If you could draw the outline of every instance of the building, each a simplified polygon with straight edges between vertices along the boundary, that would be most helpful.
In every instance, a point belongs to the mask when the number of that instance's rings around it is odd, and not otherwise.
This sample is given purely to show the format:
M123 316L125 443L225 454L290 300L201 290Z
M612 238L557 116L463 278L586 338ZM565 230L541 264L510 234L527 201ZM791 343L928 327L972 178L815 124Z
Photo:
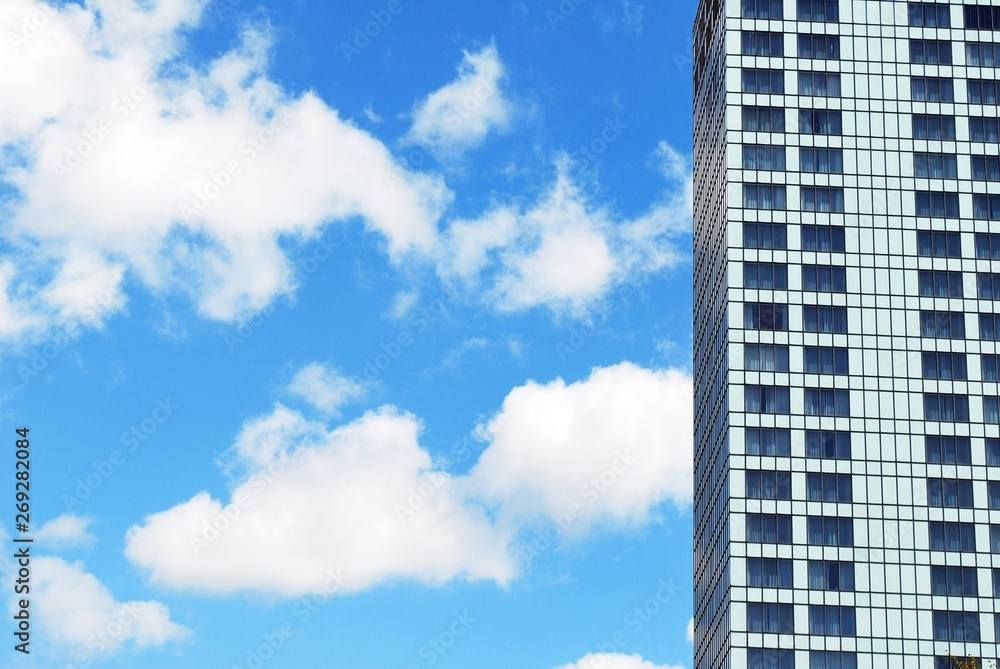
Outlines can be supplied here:
M695 667L769 669L940 668L951 666L948 655L1000 658L1000 391L998 385L1000 322L1000 68L1000 0L701 0L694 29L695 56Z

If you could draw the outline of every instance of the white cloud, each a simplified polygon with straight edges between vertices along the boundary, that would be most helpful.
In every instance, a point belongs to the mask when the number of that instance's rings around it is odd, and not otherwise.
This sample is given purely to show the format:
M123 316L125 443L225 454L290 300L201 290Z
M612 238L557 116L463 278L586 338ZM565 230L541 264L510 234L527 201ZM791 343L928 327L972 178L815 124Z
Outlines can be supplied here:
M79 562L67 562L59 558L44 556L33 558L33 618L54 641L67 647L73 653L84 653L92 656L109 654L129 645L138 649L160 646L185 639L190 633L188 629L172 621L167 607L161 603L152 601L117 601L109 590Z
M382 143L344 119L311 92L293 98L265 75L270 40L265 31L247 29L240 46L199 70L184 66L182 29L198 24L205 0L163 0L148 7L129 2L64 3L57 9L37 0L9 0L0 4L0 49L6 66L0 70L0 145L6 148L0 163L4 181L18 192L5 206L0 234L21 253L17 273L9 262L0 263L0 338L8 341L67 320L94 326L125 306L125 287L140 284L156 293L187 291L207 318L233 320L259 309L296 286L286 251L316 237L328 222L358 217L383 238L393 261L429 251L435 243L437 221L452 196L439 178L408 172L399 165ZM25 17L46 16L37 33L10 42L9 35L21 36ZM160 65L173 59L170 76L154 75Z
M416 306L420 297L420 292L414 288L407 290L401 290L394 295L390 306L385 315L393 320L401 320L408 316Z
M594 371L588 379L568 385L560 380L544 385L529 383L510 392L500 413L479 431L490 443L470 475L454 476L435 467L430 453L418 443L421 426L415 417L388 406L333 429L278 404L270 414L248 421L225 458L225 467L235 480L229 499L216 499L204 491L128 530L126 555L149 573L153 582L170 587L218 593L258 590L292 597L321 589L334 572L346 578L342 592L363 590L391 580L406 579L435 584L459 578L493 581L502 585L517 577L522 566L513 556L516 537L579 503L578 522L570 531L580 537L597 522L637 524L649 520L651 509L667 499L686 506L691 493L691 413L690 378L677 371L650 371L627 363ZM590 494L590 477L605 491Z
M687 628L687 632L686 637L689 643L693 644L694 640L694 622L692 617L689 621Z
M376 112L370 103L363 111L364 115L369 122L377 124L382 122L382 117Z
M664 142L657 149L657 159L668 186L657 202L643 216L623 221L607 209L592 204L570 174L571 163L561 158L553 186L536 202L527 207L505 204L475 219L455 221L446 231L438 271L445 280L457 280L471 289L480 290L500 309L514 311L542 305L558 311L583 312L617 285L632 282L682 261L685 257L678 247L680 239L690 232L693 200L690 168L685 158Z
M150 571L153 582L172 587L226 593L242 590L268 591L291 596L317 591L333 571L347 578L342 592L365 589L398 577L436 584L459 577L507 582L518 570L507 550L508 535L493 527L483 511L465 502L450 475L434 469L429 454L418 445L420 425L414 417L386 407L331 431L279 405L271 415L247 423L232 455L246 473L226 503L203 492L171 509L148 517L142 525L129 529L126 556ZM222 530L211 531L213 522Z
M407 137L407 141L423 146L435 153L450 155L477 146L494 130L502 131L508 126L513 107L500 88L506 76L495 45L491 45L473 53L466 51L458 72L457 79L431 94L416 106L413 112L413 123Z
M676 370L649 371L627 362L610 367L595 369L589 378L569 385L560 378L546 385L530 382L511 391L505 399L502 410L479 431L491 443L469 474L474 488L498 505L502 514L518 517L539 514L555 519L567 515L574 520L566 533L580 535L598 521L634 524L648 522L650 510L667 499L682 507L689 504L692 492L692 398L690 377Z
M629 655L614 653L599 653L597 654L588 654L575 663L563 665L556 669L685 669L681 666L667 665L657 665L644 659L638 654Z
M42 525L35 533L35 539L38 543L48 545L54 548L65 548L85 546L95 542L95 536L89 532L90 519L84 518L71 514L64 514Z
M446 353L436 369L439 370L459 368L466 359L473 354L482 352L495 346L495 343L484 337L470 337L460 342L452 348Z
M127 291L146 290L158 298L187 294L205 318L229 321L242 319L297 288L289 256L335 221L359 220L382 240L391 261L408 269L432 261L445 281L461 283L505 311L544 307L581 312L616 286L680 262L675 239L690 229L690 174L684 161L665 144L660 151L669 185L662 199L643 216L626 221L590 201L562 163L551 188L536 203L522 206L510 199L480 216L454 222L443 236L439 226L454 197L440 176L409 171L377 140L310 92L293 97L265 74L272 42L266 29L246 29L239 45L201 68L186 65L183 34L199 24L205 0L164 0L148 7L126 2L65 3L56 8L38 0L10 0L0 4L0 46L6 66L0 70L0 170L4 184L16 192L0 209L0 239L18 251L18 263L0 257L0 344L38 338L57 326L99 326L128 307ZM416 104L408 140L445 154L467 149L509 126L514 109L504 90L504 67L494 45L465 54L456 79ZM46 16L35 33L22 37L24 17ZM169 75L158 69L170 62Z
M364 384L344 376L325 365L318 363L311 363L303 368L296 374L289 387L290 392L300 397L318 409L328 414L335 414L344 405L363 396L367 391Z
M644 6L640 3L629 0L622 0L621 15L613 14L604 18L602 22L602 26L605 32L611 32L619 30L623 30L637 34L641 34L643 30L644 16Z

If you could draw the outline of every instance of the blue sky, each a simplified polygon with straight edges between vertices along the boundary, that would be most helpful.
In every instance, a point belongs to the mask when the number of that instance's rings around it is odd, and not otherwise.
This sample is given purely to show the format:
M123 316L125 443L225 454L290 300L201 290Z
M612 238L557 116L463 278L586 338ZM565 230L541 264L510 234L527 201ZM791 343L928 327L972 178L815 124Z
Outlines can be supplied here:
M30 657L4 647L3 667L259 667L654 669L691 667L691 413L690 28L696 2L647 3L613 0L481 3L395 1L117 0L53 4L36 0L7 0L0 8L0 410L12 449L18 426L31 428L32 641ZM12 502L0 523L8 548L15 528ZM13 614L12 563L7 559L4 598Z

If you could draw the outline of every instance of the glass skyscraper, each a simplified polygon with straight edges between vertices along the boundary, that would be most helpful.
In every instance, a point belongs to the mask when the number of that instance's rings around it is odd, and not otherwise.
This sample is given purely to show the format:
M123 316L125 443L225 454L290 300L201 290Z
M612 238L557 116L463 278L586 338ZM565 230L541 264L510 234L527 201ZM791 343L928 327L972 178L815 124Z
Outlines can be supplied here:
M909 2L897 0L701 0L694 29L695 85L695 656L697 669L937 669L952 666L948 654L996 660L1000 651L1000 317L1000 0Z

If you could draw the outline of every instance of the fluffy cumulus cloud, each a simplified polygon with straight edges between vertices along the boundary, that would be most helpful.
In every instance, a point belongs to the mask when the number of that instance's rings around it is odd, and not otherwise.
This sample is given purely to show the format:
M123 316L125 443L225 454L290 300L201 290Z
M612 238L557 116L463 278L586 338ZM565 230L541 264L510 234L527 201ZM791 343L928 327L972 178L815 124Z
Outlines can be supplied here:
M610 367L595 369L589 378L569 385L560 379L544 384L531 382L509 392L499 413L479 430L490 444L471 472L471 481L484 497L496 501L504 513L527 517L537 513L553 519L572 518L568 533L579 533L599 521L636 525L647 521L651 508L668 499L680 506L688 504L692 493L691 461L693 452L690 427L693 407L690 377L676 370L648 370L627 362Z
M172 621L167 607L161 603L152 601L117 601L105 585L78 562L68 562L56 557L36 557L33 561L33 593L32 604L34 619L51 639L74 655L83 654L91 659L130 647L138 649L160 646L185 639L190 633L188 629Z
M572 177L569 159L559 160L554 182L538 201L527 205L502 205L475 219L454 221L447 230L439 270L442 277L481 291L500 309L515 311L542 305L561 311L581 312L619 285L675 265L685 259L679 248L680 240L690 232L693 195L689 161L665 142L658 147L657 158L667 186L660 198L641 216L625 221L606 208L593 204Z
M85 546L95 542L95 537L89 531L90 520L73 514L64 514L42 525L36 532L34 537L37 542L56 548L64 548Z
M204 492L171 509L147 518L143 525L130 529L127 540L127 557L150 571L153 581L167 586L223 593L241 590L268 591L290 596L319 591L334 576L344 579L338 586L342 592L360 590L396 577L436 583L459 577L507 582L517 570L507 551L508 535L492 526L483 510L465 502L452 477L433 468L430 455L417 443L421 425L414 417L389 408L371 412L354 422L330 431L323 425L306 421L301 415L280 406L269 415L247 423L231 455L244 474L228 501L214 499Z
M237 46L201 67L187 64L183 34L199 25L206 0L161 0L149 4L110 0L52 5L40 0L9 0L0 4L0 48L5 65L0 72L0 240L19 259L16 264L0 255L0 344L36 337L57 326L97 327L128 306L127 292L142 289L158 296L186 294L206 318L237 321L296 288L290 255L336 221L361 220L398 266L433 264L442 278L480 289L502 310L585 308L616 285L678 262L674 238L689 229L689 170L669 146L660 148L668 184L665 196L638 219L624 220L589 200L561 162L551 188L533 205L503 204L468 220L448 221L453 194L440 176L406 170L384 144L310 92L292 96L265 74L272 42L266 29L247 28ZM496 46L464 53L456 79L417 103L406 140L444 156L464 151L509 126L514 109L505 91L505 71Z
M576 663L563 665L556 669L684 669L680 666L668 665L658 665L648 661L638 654L629 655L614 653L599 653L586 655Z
M648 519L653 508L667 500L686 505L691 491L691 406L689 377L674 371L649 371L627 363L594 371L588 379L575 383L526 384L510 392L500 413L479 431L490 442L472 473L456 477L435 467L430 453L419 443L421 425L416 418L388 405L334 429L278 404L270 413L247 422L224 460L234 483L227 500L202 492L130 529L125 554L158 584L174 588L220 593L258 591L293 596L329 589L333 578L339 592L357 591L400 578L435 584L458 578L508 583L525 565L513 557L518 536L572 508L579 536L596 522L638 524Z
M186 291L208 318L233 319L264 306L276 296L295 288L286 247L316 238L329 221L358 217L383 239L391 259L428 252L435 243L437 221L452 196L439 179L403 170L382 143L346 120L312 93L291 96L264 74L271 41L265 31L247 29L239 46L200 69L183 65L181 31L198 24L205 0L162 0L154 3L96 0L84 6L67 2L55 7L39 0L10 0L0 4L0 30L4 64L0 76L0 180L14 195L4 200L0 235L22 258L17 271L7 262L0 263L0 337L7 340L66 321L96 324L125 305L125 285L137 283L154 292Z
M342 406L363 396L367 389L361 382L344 376L337 371L321 363L311 363L297 372L289 387L290 392L303 399L324 413L336 414Z
M455 80L431 94L417 105L413 112L413 122L407 138L411 142L425 147L438 154L452 155L481 144L492 131L504 130L508 125L512 114L512 105L503 92L504 68L494 44L473 53L466 51Z

